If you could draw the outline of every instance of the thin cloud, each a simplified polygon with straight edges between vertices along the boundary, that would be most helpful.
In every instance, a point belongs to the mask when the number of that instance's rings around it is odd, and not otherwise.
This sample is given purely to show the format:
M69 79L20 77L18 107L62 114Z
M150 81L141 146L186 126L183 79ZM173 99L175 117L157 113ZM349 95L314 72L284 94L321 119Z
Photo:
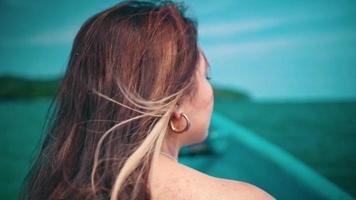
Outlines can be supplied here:
M280 24L282 22L274 19L250 19L248 20L239 20L221 23L216 23L202 24L199 29L199 33L204 37L221 36L232 35L250 32L266 29Z
M57 30L49 30L33 36L27 39L28 44L45 46L50 45L55 45L68 44L72 42L76 34L78 28L76 27L72 27L68 28L64 28Z
M351 42L356 40L356 30L341 30L337 31L330 32L310 31L306 31L301 34L287 34L289 35L271 37L258 39L251 41L240 42L230 43L224 43L213 45L207 45L206 50L209 54L217 58L223 58L236 57L236 55L255 55L263 53L272 53L276 51L283 51L288 48L294 48L304 46L304 47L313 46L323 46L343 42Z
M249 18L223 22L219 21L215 22L203 23L199 26L199 33L203 37L219 37L233 35L243 34L253 32L260 31L272 28L279 26L283 26L289 24L299 23L303 22L312 23L319 21L323 21L338 18L345 17L345 13L338 11L334 11L327 16L316 13L299 15L293 15L286 17L274 16L270 17L258 18Z
M68 45L72 43L75 36L79 28L80 27L68 27L66 28L56 29L50 30L46 30L42 32L33 35L17 36L18 37L6 36L7 35L0 36L1 41L0 46L7 47L14 47L29 46L27 45L34 46L42 46L63 45Z

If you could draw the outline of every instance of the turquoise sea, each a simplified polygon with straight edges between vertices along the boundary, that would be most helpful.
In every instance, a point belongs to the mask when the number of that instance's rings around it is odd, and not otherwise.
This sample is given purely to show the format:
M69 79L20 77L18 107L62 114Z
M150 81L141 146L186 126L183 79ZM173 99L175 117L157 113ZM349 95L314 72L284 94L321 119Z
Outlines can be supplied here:
M315 101L311 102L293 101L286 102L280 101L237 101L233 99L217 99L215 102L215 110L232 119L239 124L248 128L260 136L273 143L281 147L306 164L311 167L349 193L356 197L356 175L355 171L356 167L356 101Z
M215 99L214 111L232 119L240 125L248 128L267 140L283 148L349 193L356 197L356 172L352 169L356 169L356 153L353 149L356 145L356 101L340 102L284 102L270 101L266 102L244 101L239 101L232 99ZM34 150L41 136L42 127L50 101L47 97L30 100L0 100L0 125L1 129L0 152L1 159L0 188L0 199L16 199L21 182L25 175L31 158L34 154Z

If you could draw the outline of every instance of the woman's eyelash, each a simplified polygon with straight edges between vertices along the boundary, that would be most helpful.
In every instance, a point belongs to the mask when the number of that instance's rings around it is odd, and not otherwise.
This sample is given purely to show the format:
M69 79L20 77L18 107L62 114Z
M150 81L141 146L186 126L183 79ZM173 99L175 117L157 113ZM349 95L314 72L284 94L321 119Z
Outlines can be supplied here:
M205 77L208 79L206 80L211 80L211 77L209 76Z

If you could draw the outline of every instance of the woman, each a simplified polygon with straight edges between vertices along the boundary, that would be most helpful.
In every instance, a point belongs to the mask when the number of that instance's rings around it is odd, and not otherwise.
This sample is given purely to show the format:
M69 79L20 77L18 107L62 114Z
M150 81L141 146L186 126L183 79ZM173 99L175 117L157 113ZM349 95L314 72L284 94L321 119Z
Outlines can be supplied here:
M134 1L125 1L95 15L85 22L79 31L74 41L67 69L54 103L53 117L39 155L30 171L22 195L22 199L244 199L273 199L265 191L246 183L209 176L179 163L177 158L181 146L202 142L206 138L213 106L213 92L207 76L208 62L197 43L197 23L184 15L184 6L168 1L157 3Z

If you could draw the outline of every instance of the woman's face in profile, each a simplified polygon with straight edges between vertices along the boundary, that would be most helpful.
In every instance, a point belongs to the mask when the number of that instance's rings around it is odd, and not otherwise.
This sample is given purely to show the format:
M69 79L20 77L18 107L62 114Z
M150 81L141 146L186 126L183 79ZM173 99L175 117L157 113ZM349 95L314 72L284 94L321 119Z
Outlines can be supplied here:
M207 78L208 76L208 63L201 51L200 53L198 67L196 72L197 80L197 89L191 101L185 101L181 107L183 113L187 114L191 124L190 128L184 134L184 145L191 144L199 143L205 140L208 134L208 130L210 123L211 115L213 110L214 98L213 90L211 85Z

